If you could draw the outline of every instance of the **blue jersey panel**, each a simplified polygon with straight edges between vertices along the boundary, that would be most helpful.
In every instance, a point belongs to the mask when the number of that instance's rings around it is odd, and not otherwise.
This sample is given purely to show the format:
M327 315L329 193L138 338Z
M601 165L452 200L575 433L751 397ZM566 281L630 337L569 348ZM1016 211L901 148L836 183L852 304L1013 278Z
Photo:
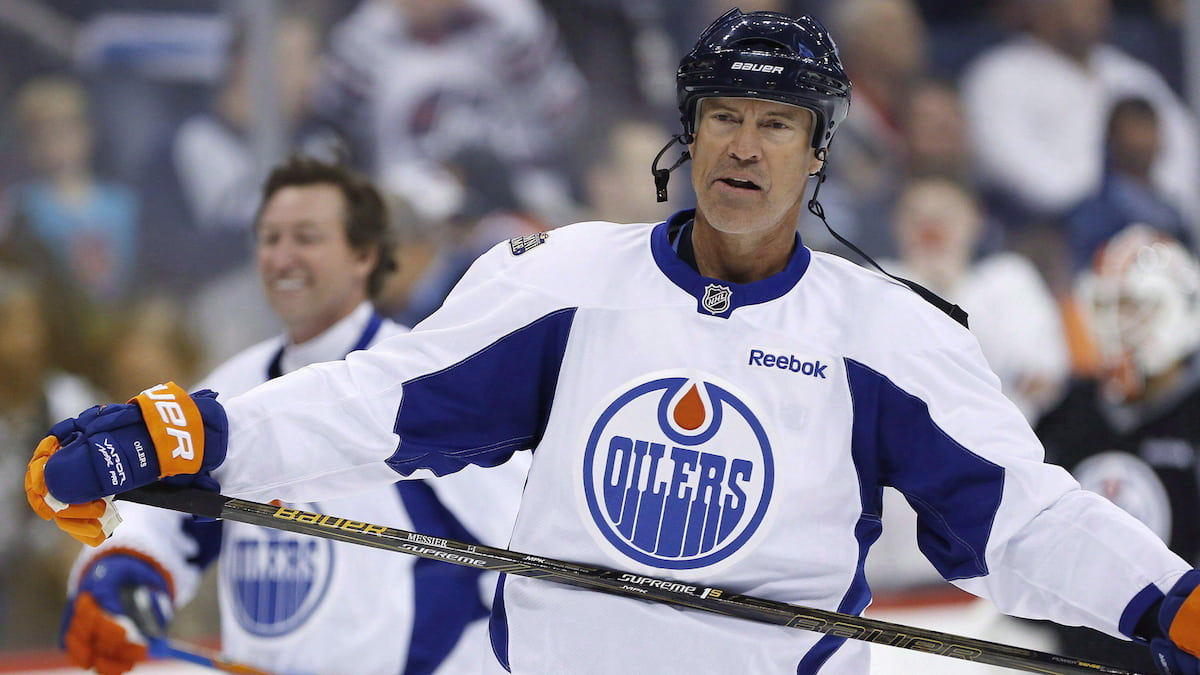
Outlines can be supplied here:
M534 446L539 441L548 418L575 311L573 307L552 312L507 335L472 356L452 366L405 383L394 430L403 441L386 463L401 475L408 475L419 469L429 469L439 476L454 472L470 464L493 466L504 463L513 452Z
M874 475L879 482L877 486L863 485L863 492L877 495L878 485L891 485L903 493L919 516L918 545L938 571L947 579L962 579L983 576L988 573L985 553L993 522L1002 498L1005 475L1003 468L969 451L940 429L931 418L925 402L901 389L886 377L867 366L847 357L845 361L853 405L853 452L860 477Z
M410 645L403 675L425 675L433 673L455 646L467 625L488 615L488 610L481 602L479 588L481 570L423 558L415 561L413 569L414 615ZM433 490L422 481L403 481L395 485L415 530L429 536L447 538L470 543L479 543L478 539L466 529L438 499Z

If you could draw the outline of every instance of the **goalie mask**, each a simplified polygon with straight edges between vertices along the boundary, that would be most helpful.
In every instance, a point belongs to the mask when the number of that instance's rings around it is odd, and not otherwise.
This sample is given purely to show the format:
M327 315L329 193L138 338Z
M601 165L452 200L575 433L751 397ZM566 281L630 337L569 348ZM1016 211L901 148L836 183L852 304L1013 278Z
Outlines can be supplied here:
M1110 240L1097 254L1092 269L1080 278L1080 298L1101 358L1103 373L1110 395L1122 400L1135 399L1143 393L1148 380L1167 371L1193 353L1200 344L1200 266L1181 244L1149 227L1141 224L1128 227Z

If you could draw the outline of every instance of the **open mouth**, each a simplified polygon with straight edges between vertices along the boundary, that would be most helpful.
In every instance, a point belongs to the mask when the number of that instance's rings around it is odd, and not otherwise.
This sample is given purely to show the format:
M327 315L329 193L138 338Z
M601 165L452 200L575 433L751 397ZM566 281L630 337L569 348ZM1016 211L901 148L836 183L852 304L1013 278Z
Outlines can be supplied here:
M283 278L273 280L270 285L273 290L281 292L288 292L301 290L306 286L306 282L302 279L296 278Z
M717 180L737 189L752 190L761 190L762 188L757 184L749 180L734 178L722 178Z

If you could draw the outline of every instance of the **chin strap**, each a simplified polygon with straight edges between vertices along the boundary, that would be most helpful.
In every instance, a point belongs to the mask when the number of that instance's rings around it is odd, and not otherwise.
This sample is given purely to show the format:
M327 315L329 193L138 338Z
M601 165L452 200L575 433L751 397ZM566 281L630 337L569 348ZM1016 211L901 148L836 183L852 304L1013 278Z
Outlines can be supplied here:
M671 140L661 149L653 160L651 169L655 184L657 199L658 203L665 202L668 198L667 187L671 172L678 168L691 158L690 153L685 150L675 163L668 168L659 168L658 163L666 152L675 144L679 143L685 146L690 145L694 140L693 134L688 133L673 135Z
M824 209L818 200L819 189L827 177L825 171L827 164L826 162L817 173L813 174L818 180L812 196L807 204L808 210L820 220L835 239L859 255L886 276L907 286L925 300L946 314L964 327L968 328L968 315L966 311L919 284L910 280L896 276L886 271L873 259L852 243L834 231L827 221ZM825 161L825 149L820 149L817 157Z

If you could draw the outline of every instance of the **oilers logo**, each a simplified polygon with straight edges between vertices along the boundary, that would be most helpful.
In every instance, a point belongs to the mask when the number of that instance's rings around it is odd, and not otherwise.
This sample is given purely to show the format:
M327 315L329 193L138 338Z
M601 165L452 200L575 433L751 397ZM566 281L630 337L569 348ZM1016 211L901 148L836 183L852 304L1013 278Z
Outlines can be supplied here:
M226 524L226 539L220 560L225 583L223 603L230 607L240 626L251 634L266 637L283 635L302 625L320 604L329 586L334 560L332 543L322 539L237 525L235 534Z
M618 389L589 432L583 457L583 491L589 513L603 538L620 553L636 561L658 568L689 570L718 564L746 545L763 521L772 495L774 466L768 435L748 404L727 385L708 377L653 377L648 381L635 382Z

